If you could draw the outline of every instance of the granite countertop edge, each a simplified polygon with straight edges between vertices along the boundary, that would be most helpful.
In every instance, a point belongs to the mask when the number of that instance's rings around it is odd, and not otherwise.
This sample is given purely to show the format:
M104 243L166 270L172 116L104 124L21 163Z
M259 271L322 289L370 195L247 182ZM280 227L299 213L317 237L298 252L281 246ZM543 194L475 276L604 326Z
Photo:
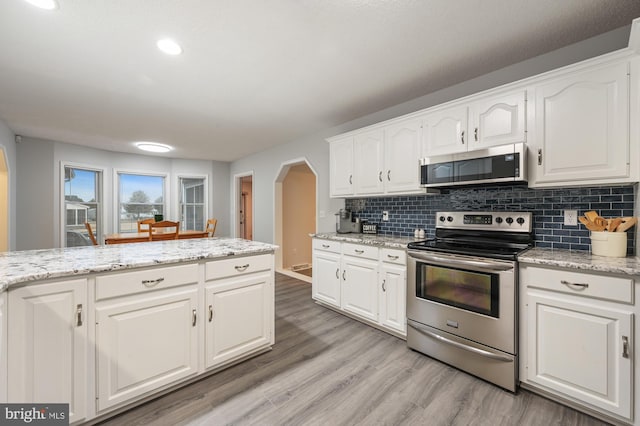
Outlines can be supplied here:
M278 246L266 243L233 238L206 238L156 242L148 242L112 245L65 248L18 251L0 253L0 293L15 285L44 280L68 277L74 277L94 273L100 273L162 265L239 256L274 253Z
M329 232L325 233L314 233L309 235L314 238L329 240L374 246L406 250L407 244L411 242L424 240L426 238L418 238L402 236L398 236L378 234L368 234L348 233L344 234L333 232Z

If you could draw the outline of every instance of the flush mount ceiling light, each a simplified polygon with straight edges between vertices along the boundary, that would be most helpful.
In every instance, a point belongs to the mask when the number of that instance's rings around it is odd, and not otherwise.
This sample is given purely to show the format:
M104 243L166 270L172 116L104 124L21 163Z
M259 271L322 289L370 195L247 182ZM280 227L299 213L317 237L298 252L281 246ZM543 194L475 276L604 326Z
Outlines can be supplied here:
M28 3L39 8L45 9L48 10L52 10L57 9L58 6L56 0L24 0Z
M178 55L182 53L182 49L179 44L174 41L170 39L162 39L157 41L157 47L163 52L169 55Z
M142 141L144 142L136 142L135 145L137 148L145 151L157 153L165 153L170 151L173 149L170 146L154 142Z

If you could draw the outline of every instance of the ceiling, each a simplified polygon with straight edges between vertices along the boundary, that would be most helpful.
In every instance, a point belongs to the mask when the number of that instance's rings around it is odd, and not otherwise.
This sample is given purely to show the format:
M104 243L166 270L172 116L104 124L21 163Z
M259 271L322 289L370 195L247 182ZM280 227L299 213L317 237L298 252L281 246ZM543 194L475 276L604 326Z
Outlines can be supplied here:
M0 1L0 117L17 134L125 152L137 152L131 141L151 140L175 146L175 150L165 156L230 161L299 138L581 40L631 23L640 13L639 0L269 0L58 0L59 8L53 11L40 10L21 0ZM175 38L185 50L181 56L166 56L154 46L161 37Z

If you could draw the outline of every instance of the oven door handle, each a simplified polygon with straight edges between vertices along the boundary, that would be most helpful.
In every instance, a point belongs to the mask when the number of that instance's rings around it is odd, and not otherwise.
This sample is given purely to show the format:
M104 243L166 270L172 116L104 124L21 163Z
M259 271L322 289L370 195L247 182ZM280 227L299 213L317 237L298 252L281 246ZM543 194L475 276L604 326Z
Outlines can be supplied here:
M493 271L505 271L514 269L513 263L494 262L481 260L461 259L450 257L439 256L426 252L408 251L409 256L415 259L441 263L445 265L464 267L464 266L471 267L478 267Z
M435 339L439 341L455 347L464 350L489 358L505 362L513 362L512 358L485 350L470 346L457 342L435 333L429 330L424 326L411 320L407 320L408 325L419 332Z

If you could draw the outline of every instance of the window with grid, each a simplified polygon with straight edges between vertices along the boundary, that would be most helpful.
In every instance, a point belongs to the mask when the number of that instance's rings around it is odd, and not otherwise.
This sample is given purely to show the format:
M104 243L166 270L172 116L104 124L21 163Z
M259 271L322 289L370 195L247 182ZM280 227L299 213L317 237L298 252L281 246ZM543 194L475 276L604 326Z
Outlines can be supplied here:
M64 166L64 196L65 218L64 226L65 234L63 241L64 246L71 247L88 245L92 244L85 226L85 222L89 222L98 241L103 228L101 211L102 201L102 175L101 171Z
M206 191L205 178L184 178L179 178L180 196L180 209L181 215L180 220L182 229L197 230L202 231L205 229L206 215L206 208L205 195Z
M118 173L118 195L119 199L118 224L118 232L122 233L131 232L137 232L137 221L142 219L155 218L158 220L167 219L164 215L164 200L165 176Z

